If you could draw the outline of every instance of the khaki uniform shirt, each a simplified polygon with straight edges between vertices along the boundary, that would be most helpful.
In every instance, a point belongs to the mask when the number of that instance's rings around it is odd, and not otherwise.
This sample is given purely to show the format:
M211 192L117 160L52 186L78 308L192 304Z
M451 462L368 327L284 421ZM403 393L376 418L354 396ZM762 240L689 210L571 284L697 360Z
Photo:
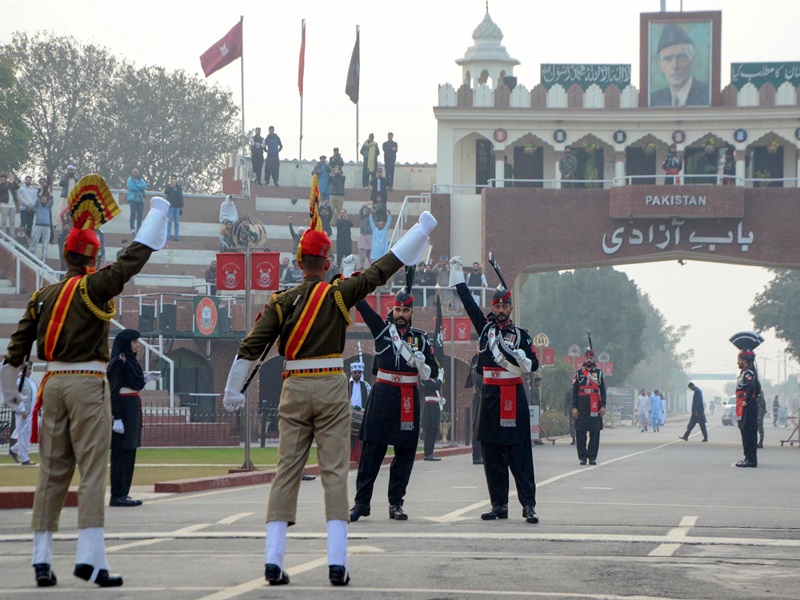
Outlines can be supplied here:
M388 253L362 272L350 278L335 281L327 291L316 318L312 324L304 343L297 353L296 359L304 359L341 354L344 348L347 328L351 323L349 309L378 287L386 283L403 264L393 254ZM280 354L285 356L285 348L288 337L301 315L314 287L321 279L308 276L298 286L273 295L265 306L256 322L239 349L238 356L248 360L257 360L268 343L280 337L278 349Z
M108 361L109 357L108 337L109 333L108 321L95 316L77 289L72 299L53 356L54 360L63 362ZM64 279L59 282L42 288L33 294L16 331L12 334L5 359L17 368L31 352L33 342L37 341L37 355L41 359L46 361L44 343L48 325L59 294L69 279L80 274L76 268L70 266ZM152 252L148 246L133 242L116 262L97 272L86 276L86 291L91 302L103 312L108 312L108 302L122 292L125 284L144 267Z

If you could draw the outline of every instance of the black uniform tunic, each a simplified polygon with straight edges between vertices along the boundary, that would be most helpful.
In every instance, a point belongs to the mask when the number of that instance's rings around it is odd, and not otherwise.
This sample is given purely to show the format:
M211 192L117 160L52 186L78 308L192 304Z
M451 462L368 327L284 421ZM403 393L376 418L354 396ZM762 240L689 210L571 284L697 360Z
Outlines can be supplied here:
M757 464L758 407L757 399L761 389L757 373L751 366L740 371L737 381L736 389L737 405L742 404L742 413L739 423L745 460L752 463Z
M577 370L573 378L572 397L572 408L578 410L578 416L575 423L576 435L576 444L578 456L581 461L589 460L595 462L599 449L600 432L603 428L603 417L599 415L599 409L606 407L606 389L602 370L596 367L590 369L582 368ZM591 405L591 398L594 394L599 395L596 415L592 416Z

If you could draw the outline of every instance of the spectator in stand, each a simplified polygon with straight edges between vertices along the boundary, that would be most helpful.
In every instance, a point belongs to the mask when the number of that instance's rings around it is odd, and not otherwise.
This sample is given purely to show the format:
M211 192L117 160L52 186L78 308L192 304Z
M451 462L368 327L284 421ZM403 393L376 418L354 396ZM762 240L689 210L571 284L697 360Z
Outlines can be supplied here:
M341 208L339 212L339 216L336 222L337 235L336 236L337 249L336 256L336 263L341 264L343 259L352 253L352 236L351 231L353 224L349 218L345 209Z
M374 175L371 180L370 184L372 188L370 198L374 203L379 197L384 203L388 202L388 194L387 189L389 184L386 178L384 177L382 168L378 167L376 170Z
M220 205L218 222L222 224L226 219L234 223L238 220L238 212L232 196L228 194Z
M373 215L369 215L369 221L372 233L372 240L371 257L380 257L388 252L388 235L390 228L392 219L390 211L387 210L387 217L386 221L379 221L375 222Z
M291 270L290 261L289 257L283 257L281 260L279 272L279 279L281 283L290 283L289 277Z
M299 267L297 259L292 259L292 266L289 272L289 283L301 283L303 280L303 272Z
M385 202L381 201L373 203L372 212L373 218L376 222L381 221L386 222L388 219L388 211Z
M334 220L334 225L343 206L345 191L345 185L346 177L342 172L340 166L334 166L331 178L330 190L331 196L331 205L334 215Z
M396 158L398 148L398 144L393 139L393 133L389 131L387 140L382 144L387 183L389 189L393 189Z
M665 185L675 185L680 184L680 173L683 167L683 163L681 155L677 150L676 144L671 144L662 164L662 168L666 174L664 181Z
M323 201L329 201L330 197L330 179L331 169L329 165L327 164L325 155L321 155L312 172L318 176L318 180L320 196Z
M14 175L0 174L0 228L4 228L7 234L11 235L14 233L17 208L17 203L13 194L20 188L19 184L15 181Z
M26 249L30 248L30 242L31 238L27 235L24 227L17 227L13 236L13 240L22 247Z
M564 155L559 161L559 169L562 182L561 187L565 189L571 188L575 185L572 181L576 178L577 164L577 160L575 156L572 152L571 146L567 146L564 151Z
M219 235L220 247L220 252L236 251L234 238L233 237L233 223L228 219L224 219Z
M58 249L60 261L60 271L67 271L67 266L65 254L65 247L66 239L73 227L73 223L69 211L65 211L60 214L61 220L61 232L58 236L57 243L58 241ZM53 234L50 235L50 243L53 243Z
M365 203L359 211L360 229L357 247L359 259L357 268L364 269L371 264L372 234L372 229L370 225L371 211L371 203Z
M362 186L365 190L369 187L371 179L377 169L380 152L378 145L374 140L374 134L370 133L367 140L363 144L360 150L360 154L363 158L362 182Z
M330 237L332 237L332 232L331 223L333 215L331 208L329 203L325 202L320 206L319 211L319 217L321 221L323 231Z
M184 201L181 184L177 177L174 173L170 178L170 182L165 189L164 195L170 206L168 213L168 217L167 240L174 227L174 232L173 241L179 241L180 235L180 218L183 212Z
M216 260L212 260L209 267L204 274L204 281L208 284L209 294L214 296L216 293L217 265Z
M466 274L466 282L472 293L472 295L478 305L482 307L481 300L481 287L485 288L489 286L479 263L477 262L473 262L472 271Z
M129 244L129 240L124 238L121 242L121 246L120 250L117 251L116 256L117 261L121 255L124 254L127 249Z
M39 242L42 246L41 259L44 263L46 257L47 247L53 233L53 224L51 198L44 188L40 188L39 198L34 211L34 222L31 241L29 251L36 256L36 247Z
M333 169L338 166L342 170L344 167L344 161L342 156L339 151L338 147L333 148L333 153L328 162L332 170Z
M723 167L723 185L735 185L736 166L735 155L733 146L728 145L725 152Z
M256 183L261 186L262 180L264 157L265 141L261 134L261 128L256 126L254 134L250 139L251 161Z
M33 225L35 208L38 201L38 188L32 185L32 180L31 176L26 176L24 180L24 185L21 186L17 192L20 203L20 227L24 228L26 234L29 238L32 233L32 229Z
M58 183L61 189L60 196L61 201L58 210L58 218L67 208L67 199L69 194L77 183L78 179L75 166L69 165L65 173Z
M293 241L292 252L293 256L296 255L300 240L303 234L306 230L306 227L299 227L297 231L294 230L293 225L293 220L291 216L287 217L289 231Z
M134 168L131 175L127 181L127 202L130 208L130 233L135 235L141 226L144 211L144 207L147 185L146 181L140 175L138 169Z
M280 137L274 131L274 126L269 126L268 133L264 142L267 153L264 184L268 186L271 178L275 186L279 186L278 178L279 180L280 159L279 154L283 147Z

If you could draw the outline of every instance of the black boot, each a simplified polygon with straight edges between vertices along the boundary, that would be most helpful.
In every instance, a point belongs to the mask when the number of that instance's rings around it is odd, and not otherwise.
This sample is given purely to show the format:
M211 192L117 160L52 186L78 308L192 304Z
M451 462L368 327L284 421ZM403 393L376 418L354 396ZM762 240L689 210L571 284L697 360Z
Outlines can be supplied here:
M370 506L361 504L355 504L350 512L350 521L353 522L357 521L360 517L364 516L365 517L370 515Z
M291 583L289 577L282 568L275 564L267 563L265 566L265 578L270 585L282 585Z
M404 521L408 520L408 516L403 510L402 506L398 505L389 505L389 519L400 520Z
M329 565L329 580L332 585L337 586L346 586L350 581L350 577L346 567L338 565Z
M498 505L493 505L491 510L480 515L482 520L487 520L508 519L508 504L496 504Z
M539 523L539 518L535 511L534 507L531 505L523 507L522 515L526 520L527 523L535 524Z
M94 568L92 565L84 564L80 564L75 566L74 575L77 577L95 584L101 587L118 587L123 585L123 580L121 576L109 574L108 570L104 569L98 570L97 575L94 581L90 581L94 572Z
M38 587L49 587L57 585L57 579L49 564L45 563L38 563L33 565L35 572L35 579Z

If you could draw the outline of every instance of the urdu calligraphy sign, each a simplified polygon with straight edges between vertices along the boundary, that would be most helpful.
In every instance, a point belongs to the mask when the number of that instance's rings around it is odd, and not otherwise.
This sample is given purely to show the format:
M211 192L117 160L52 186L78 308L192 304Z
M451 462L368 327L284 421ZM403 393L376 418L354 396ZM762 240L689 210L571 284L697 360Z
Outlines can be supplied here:
M554 85L559 84L566 90L576 82L584 91L593 84L597 84L603 91L611 85L616 85L621 91L631 84L631 64L542 64L540 75L541 84L549 91Z
M735 229L725 225L699 220L688 234L684 226L688 222L684 219L673 219L668 223L652 224L648 226L628 224L617 227L611 234L603 233L602 248L605 255L613 255L626 246L636 246L647 245L660 251L675 250L683 250L715 252L718 246L736 244L742 252L747 252L755 237L752 231L745 233L742 221L739 221Z
M776 90L786 81L795 87L800 85L800 62L765 62L761 63L731 63L731 83L739 90L748 83L753 83L757 89L767 83L772 83Z

